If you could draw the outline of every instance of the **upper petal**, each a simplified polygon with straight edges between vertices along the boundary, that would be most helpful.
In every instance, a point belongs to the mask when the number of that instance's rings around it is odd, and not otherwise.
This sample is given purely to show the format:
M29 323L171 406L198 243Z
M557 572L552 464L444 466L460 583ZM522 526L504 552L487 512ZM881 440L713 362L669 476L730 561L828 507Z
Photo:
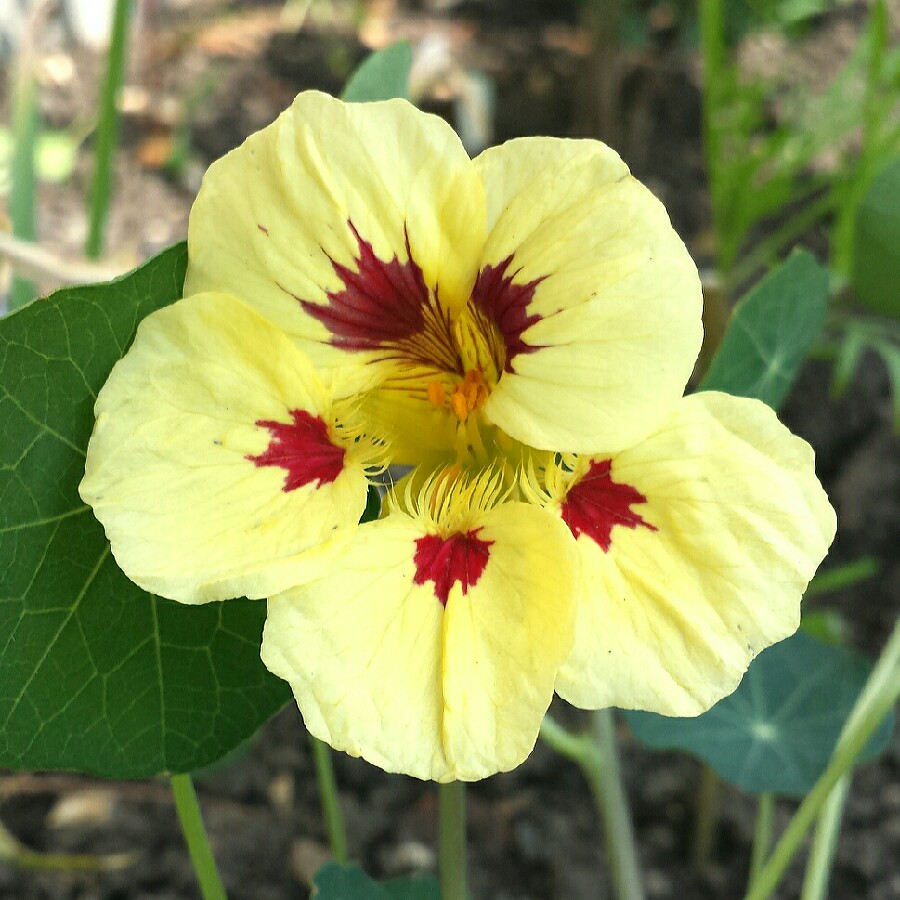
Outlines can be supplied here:
M616 154L600 142L525 137L485 151L474 161L488 196L488 237L472 301L491 315L506 343L506 368L485 407L486 414L510 435L537 448L578 452L615 452L636 442L655 428L682 393L700 348L702 295L696 267L658 200L634 178Z
M314 551L357 524L365 505L367 482L359 448L341 441L329 393L306 358L285 335L236 298L218 294L196 294L150 316L140 324L133 346L114 368L95 405L97 420L87 453L86 472L79 491L104 526L116 560L129 578L147 590L182 602L202 602L245 595L260 598L299 582L312 572Z
M463 305L469 296L484 238L484 193L473 166L452 128L440 119L420 112L403 100L349 105L318 92L305 92L276 121L210 167L190 216L187 293L217 289L237 294L298 340L318 364L332 364L347 351L363 351L418 338L429 329L441 328L444 311Z
M558 509L577 538L584 573L575 647L562 669L556 690L571 703L588 708L611 706L649 710L669 715L696 715L735 689L755 653L793 633L799 624L801 596L835 534L835 515L815 475L812 448L781 426L773 412L761 402L709 392L683 399L660 429L637 446L607 459L593 459L587 477L574 483Z
M409 515L394 511L383 520L362 525L329 574L270 600L261 658L269 669L290 682L309 732L337 748L362 757L387 770L440 781L479 779L519 765L533 749L541 720L551 700L558 667L572 646L577 562L574 544L561 522L543 509L517 503L501 505L478 515L464 531L442 533Z

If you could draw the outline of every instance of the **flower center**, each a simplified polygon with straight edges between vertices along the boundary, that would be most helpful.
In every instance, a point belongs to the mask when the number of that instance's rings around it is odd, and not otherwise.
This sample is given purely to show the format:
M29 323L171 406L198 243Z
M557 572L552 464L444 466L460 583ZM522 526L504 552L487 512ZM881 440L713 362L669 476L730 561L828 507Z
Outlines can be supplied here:
M437 380L429 382L427 389L427 395L432 405L439 409L448 407L462 423L466 422L471 412L482 407L490 394L490 389L481 370L471 369L465 373L463 380L455 384L449 395L443 383Z

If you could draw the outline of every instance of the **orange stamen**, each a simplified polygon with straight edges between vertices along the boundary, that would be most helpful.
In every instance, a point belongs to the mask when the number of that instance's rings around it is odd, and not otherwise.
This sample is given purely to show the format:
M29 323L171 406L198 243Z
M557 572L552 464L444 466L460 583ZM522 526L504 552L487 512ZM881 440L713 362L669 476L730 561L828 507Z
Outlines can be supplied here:
M432 405L438 409L443 407L446 400L446 392L443 384L439 381L431 381L427 387L427 396Z
M461 422L465 422L472 411L481 407L486 401L489 395L489 388L481 371L476 369L471 369L465 373L464 380L455 386L450 397L450 404L451 408Z
M465 422L468 417L471 407L467 404L461 384L454 389L450 399L450 405L454 412L461 421Z

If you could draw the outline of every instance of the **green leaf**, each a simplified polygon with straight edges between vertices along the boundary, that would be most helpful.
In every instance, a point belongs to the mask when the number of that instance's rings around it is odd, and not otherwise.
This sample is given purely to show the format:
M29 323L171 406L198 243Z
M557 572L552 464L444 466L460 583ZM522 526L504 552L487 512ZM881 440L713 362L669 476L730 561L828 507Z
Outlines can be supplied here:
M854 290L860 302L873 311L888 316L900 317L900 156L891 162L872 182L857 212L855 222L852 282Z
M804 611L799 628L806 634L825 644L832 644L841 646L846 645L848 640L846 624L840 613L831 609L818 609L810 611Z
M194 770L225 755L253 733L290 698L287 686L264 669L258 655L266 604L241 600L192 608L150 596L132 584L116 566L101 526L78 496L96 394L132 340L140 319L181 296L187 249L181 243L116 282L62 290L0 320L0 416L4 434L0 450L0 768L75 769L120 778Z
M390 896L384 888L368 876L356 864L342 865L335 862L327 862L316 872L311 896L320 900L390 900Z
M389 880L383 884L391 900L441 900L440 886L437 879L429 875L413 875Z
M410 69L412 64L412 51L409 41L400 41L370 55L351 76L342 95L342 99L348 102L369 102L397 98L408 99L408 85Z
M826 767L841 731L872 667L855 653L842 647L824 644L801 632L761 653L751 666L737 690L700 717L680 719L639 712L624 713L637 739L657 749L683 749L706 761L722 778L754 793L768 792L800 796L809 791ZM859 757L859 761L873 759L890 743L894 717L889 715L879 727Z
M758 398L777 410L788 393L806 353L821 331L828 301L828 274L809 253L802 251L795 253L751 290L738 304L729 327L701 386L701 390L719 390L738 396Z
M319 869L315 876L312 896L321 900L440 900L440 889L437 880L431 876L418 875L394 879L384 883L378 883L365 874L357 865L340 865L335 862L328 862Z

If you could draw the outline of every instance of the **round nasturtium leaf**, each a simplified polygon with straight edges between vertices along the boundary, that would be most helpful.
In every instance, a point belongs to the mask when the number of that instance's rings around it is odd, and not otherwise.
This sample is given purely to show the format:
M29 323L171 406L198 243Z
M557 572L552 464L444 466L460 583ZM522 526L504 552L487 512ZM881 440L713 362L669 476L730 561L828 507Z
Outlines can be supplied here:
M873 311L887 316L900 317L900 157L898 157L873 180L856 214L852 281L854 292L861 303Z
M636 738L656 749L681 749L703 759L724 779L752 793L768 792L799 796L807 793L825 770L843 726L872 669L864 659L846 648L825 644L801 632L759 654L736 691L697 718L670 718L650 713L629 711L624 714ZM876 757L888 745L893 727L893 714L883 721L860 755L859 762Z
M380 883L373 880L355 864L341 865L333 861L325 864L317 871L314 881L312 896L318 900L440 900L440 889L437 880L431 875L418 875L394 879L387 882Z
M94 424L94 402L111 369L130 344L140 319L180 298L187 258L184 243L171 248L115 282L62 289L0 320L0 724L0 767L15 769L74 769L117 778L145 777L164 772L190 772L220 759L248 738L290 699L288 686L265 669L260 658L260 641L266 610L264 602L237 600L192 607L149 595L130 582L116 565L100 523L78 495L88 440Z

